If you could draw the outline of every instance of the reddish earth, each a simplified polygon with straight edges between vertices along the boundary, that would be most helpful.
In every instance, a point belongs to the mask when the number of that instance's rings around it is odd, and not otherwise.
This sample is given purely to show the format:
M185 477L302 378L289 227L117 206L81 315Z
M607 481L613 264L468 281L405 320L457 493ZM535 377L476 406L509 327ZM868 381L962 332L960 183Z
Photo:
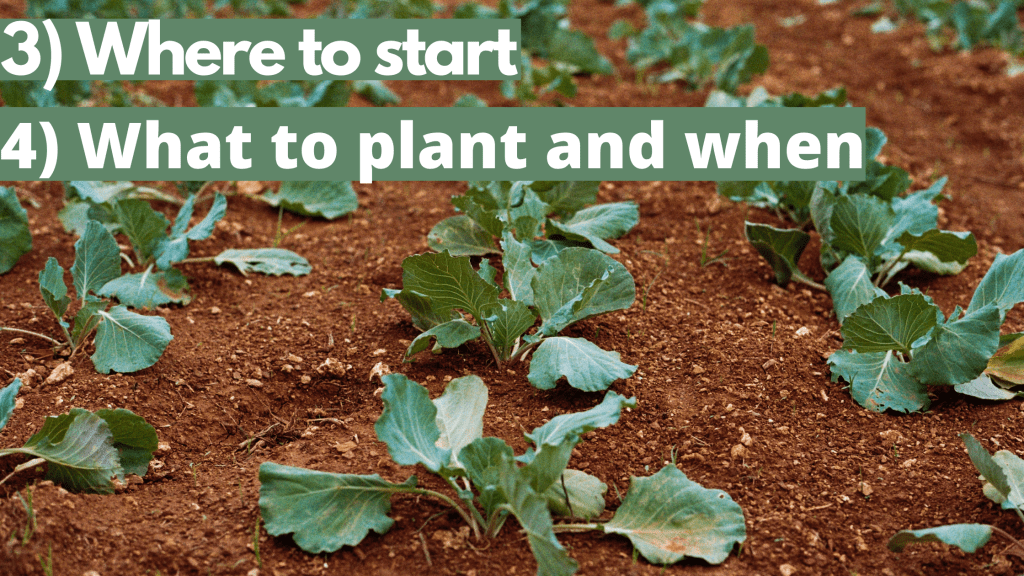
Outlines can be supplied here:
M956 433L970 431L990 449L1024 450L1021 403L989 404L935 389L929 412L910 415L873 414L856 405L842 385L830 383L825 359L840 343L827 294L771 285L767 267L743 239L742 220L776 221L772 215L718 200L712 183L611 181L602 186L602 201L634 199L641 208L641 224L616 244L638 287L638 302L629 310L585 321L570 330L640 366L635 376L612 389L638 398L638 406L611 428L588 434L570 463L624 492L630 476L654 473L677 451L679 469L705 486L727 490L745 511L749 536L741 551L717 568L690 561L667 568L670 574L778 575L787 563L799 574L1015 574L1024 564L998 540L971 556L942 545L921 545L893 555L884 544L899 529L965 522L992 523L1024 539L1024 526L987 500ZM86 358L76 360L74 377L57 386L24 386L19 408L0 437L0 447L20 445L50 416L72 407L128 407L156 426L164 449L145 481L113 496L68 494L27 472L0 486L0 574L41 574L38 556L52 549L53 574L246 574L258 566L252 538L258 521L258 466L265 461L402 480L418 470L394 466L371 428L382 407L368 372L380 360L440 394L447 379L474 372L491 387L484 431L524 450L523 433L559 413L591 408L601 397L562 386L545 393L528 386L525 365L497 370L480 344L402 364L402 353L416 331L397 303L378 303L380 289L400 285L402 258L426 250L426 232L452 211L447 199L465 188L460 182L404 183L357 185L361 208L350 218L329 222L284 215L283 230L295 228L280 244L307 257L315 270L303 278L248 277L206 264L186 266L196 299L188 306L159 309L172 327L175 339L155 367L130 375L97 376ZM821 6L811 0L713 0L703 9L706 21L717 26L753 22L774 63L756 82L775 94L847 86L851 101L888 135L887 160L910 171L918 189L944 173L950 177L941 224L977 235L981 253L964 273L951 279L908 273L899 278L923 288L947 311L966 302L996 253L1017 251L1024 243L1024 172L1024 79L1004 76L1005 56L990 49L971 54L930 52L921 25L909 24L886 36L870 33L870 20L849 17L850 2ZM527 545L512 523L483 551L458 539L458 517L445 514L425 524L441 506L397 497L393 531L333 554L310 556L285 539L259 534L260 574L529 574L536 569ZM41 208L28 207L35 248L0 280L0 324L54 333L57 328L37 293L37 275L50 255L70 265L73 241L55 218L63 191L58 183L18 183L23 200L37 200ZM616 64L617 77L582 78L574 106L701 106L707 92L689 93L681 86L636 86L622 44L604 38L617 17L644 24L640 8L576 0L569 15ZM211 240L194 245L195 255L211 255L229 247L268 247L277 227L277 211L238 195ZM584 574L661 573L664 568L633 560L628 540L594 535L561 536ZM446 106L472 90L493 105L504 104L494 83L391 83L408 106ZM6 337L0 344L0 384L31 368L44 376L59 362L40 340L11 345ZM172 105L192 100L182 83L155 83L142 88ZM16 495L32 491L39 527L26 544L20 539L27 516ZM703 231L710 227L712 254L728 249L726 265L699 266ZM319 376L314 368L328 357L352 366L343 377ZM729 455L745 431L754 441L744 457ZM1005 329L1024 331L1024 313L1011 311ZM813 243L802 263L820 280ZM23 8L0 3L0 17L16 17ZM786 29L778 19L799 15L807 21ZM20 462L9 457L0 462L0 478ZM324 9L321 2L300 9L304 15ZM335 447L351 441L357 446L343 453ZM619 505L613 488L608 507Z

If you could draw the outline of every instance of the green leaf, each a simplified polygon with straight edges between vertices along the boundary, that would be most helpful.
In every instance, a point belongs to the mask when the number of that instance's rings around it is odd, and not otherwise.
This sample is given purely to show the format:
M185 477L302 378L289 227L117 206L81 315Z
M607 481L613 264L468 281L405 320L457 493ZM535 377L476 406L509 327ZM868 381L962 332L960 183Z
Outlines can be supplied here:
M487 309L485 321L492 338L492 343L501 359L508 359L511 355L518 339L535 324L537 318L532 310L523 302L500 298L497 305Z
M105 310L108 304L106 300L91 295L87 295L81 309L76 313L73 328L71 334L73 342L77 345L81 344L85 338L96 326L101 319L95 315L98 311Z
M160 239L166 237L166 231L170 223L162 214L152 209L148 202L137 199L122 199L112 205L112 210L122 232L127 236L134 247L142 263L148 260L152 257L154 250Z
M477 108L488 107L487 103L475 94L471 93L461 95L451 107L475 107Z
M905 232L895 240L907 250L903 258L918 268L929 272L946 275L952 275L959 274L966 266L969 259L977 254L977 244L971 232L956 232L933 229L917 236L909 232Z
M135 188L134 182L124 181L71 181L66 184L66 194L72 197L76 197L93 202L97 204L103 204L124 196L124 193L129 191Z
M986 544L991 537L992 527L984 524L954 524L937 527L915 530L902 530L898 532L889 540L888 547L892 552L902 552L907 545L916 543L939 542L955 546L968 553L973 553Z
M67 295L67 287L64 281L64 270L54 257L49 257L44 268L40 273L39 278L40 291L45 302L58 320L62 321L63 316L66 312L71 300Z
M460 318L435 326L420 334L413 340L406 353L407 358L428 348L432 339L436 341L436 349L445 348L456 348L467 342L480 337L481 333L480 329Z
M1024 384L1024 338L1019 338L998 350L988 361L985 373L1014 384Z
M1024 250L1019 250L1011 255L997 254L992 265L978 286L967 310L968 313L978 310L988 304L994 304L999 308L1001 320L1005 318L1006 313L1015 305L1024 300Z
M930 334L937 324L936 312L937 307L920 294L907 294L888 298L878 298L858 308L847 317L841 329L844 340L844 347L863 353L897 350L909 356L914 343L919 339Z
M604 496L608 486L595 477L578 470L568 469L563 472L560 480L552 484L542 495L547 501L549 510L561 516L571 516L587 520L598 517L603 513L605 506Z
M559 379L564 376L572 387L589 392L605 390L616 380L631 377L638 366L622 363L618 352L604 350L584 338L552 337L543 341L534 353L531 361L528 379L535 387L545 390L554 388Z
M541 200L549 206L551 211L562 217L569 217L582 209L587 205L597 202L597 197L600 185L600 181L564 181L566 182L547 183L535 182L531 187Z
M478 500L489 517L499 505L506 503L505 497L500 487L502 475L507 468L505 461L513 459L514 455L513 450L502 440L492 437L476 438L457 453L457 460L465 470L478 492Z
M998 349L999 331L1001 320L998 308L993 305L988 305L955 320L953 314L947 322L938 324L928 342L914 352L909 368L911 375L924 384L943 385L959 385L973 380L984 372L990 358Z
M878 298L886 298L887 294L871 282L870 272L859 257L848 257L827 276L824 283L832 298L834 308L838 322L842 325L846 318L863 305L869 303Z
M1014 393L996 385L988 375L984 374L968 382L954 386L956 392L984 400L997 401L1003 401L1012 399L1018 396Z
M625 535L645 559L653 563L667 565L689 557L701 558L712 564L719 564L725 560L737 544L742 544L747 537L742 509L724 491L705 488L690 480L674 466L665 466L655 475L645 478L632 477L629 490L612 520L604 525L604 532Z
M835 248L858 255L868 262L874 258L876 251L881 245L889 230L896 223L896 215L889 203L872 196L859 195L851 196L844 195L837 197L828 223L835 238L830 242Z
M154 427L146 422L143 418L126 409L101 409L95 413L106 422L110 429L114 446L118 451L120 463L123 470L123 475L134 474L145 477L153 453L158 447L158 438Z
M458 319L460 315L450 310L441 310L435 311L431 300L425 296L409 290L401 290L383 289L381 296L381 302L390 298L397 300L410 314L413 325L421 330L425 331L454 319Z
M992 456L992 460L1001 470L1005 477L1009 492L1004 495L982 474L982 479L986 481L982 489L985 495L1006 510L1024 509L1024 460L1008 450L999 450Z
M390 498L393 494L409 492L416 487L415 475L400 485L387 482L378 475L357 475L320 472L266 462L260 466L260 511L268 533L277 536L291 533L297 545L308 553L334 552L344 546L357 546L371 530L384 535L395 522L386 516L391 506Z
M851 385L851 393L855 401L865 408L875 412L890 410L901 412L913 412L924 409L929 403L926 387L910 375L907 364L898 360L893 351L861 353L844 350L838 350L831 355L828 360L832 373L832 380L836 381L841 377Z
M452 256L480 256L498 252L491 233L484 229L468 216L464 214L447 218L438 223L428 234L428 247L438 252L448 251Z
M595 248L604 252L614 254L620 251L604 239L618 238L633 228L639 220L638 206L633 202L619 202L592 206L578 211L565 221L549 220L548 225L551 235L560 234L570 240L590 242Z
M546 240L527 240L525 243L529 246L531 259L534 264L539 265L547 260L556 256L563 251L569 248L590 248L584 243L565 240L551 239Z
M385 390L382 395L384 410L374 427L378 439L386 443L393 460L400 465L411 465L422 464L432 472L440 474L443 467L447 466L452 450L439 448L437 444L440 434L437 423L437 409L430 399L427 390L423 387L400 374L389 374L382 378L385 385Z
M354 92L358 93L369 101L375 106L397 105L401 103L401 98L395 93L388 88L380 80L370 80L358 81L352 83Z
M139 315L120 305L112 308L108 311L96 311L100 319L95 337L96 351L91 358L98 373L107 374L111 372L128 373L148 368L157 362L172 339L170 329L166 320L161 317Z
M502 262L505 273L503 277L503 282L513 300L519 301L528 306L534 306L534 298L532 283L538 271L531 263L531 249L527 244L520 242L511 234L505 234L501 244L503 252Z
M197 241L206 239L212 234L215 224L225 216L227 205L226 198L219 193L215 195L213 204L205 217L191 229L187 229L193 213L193 206L197 196L190 196L179 210L171 229L169 236L160 238L156 244L153 252L158 269L167 270L172 264L184 260L189 254L189 241Z
M251 272L255 272L269 275L280 276L286 274L294 276L302 276L310 273L312 268L305 258L289 250L277 248L263 248L261 249L227 249L214 257L214 262L218 265L231 264L244 276Z
M538 494L523 477L521 471L517 469L515 462L506 456L502 461L503 469L499 476L500 486L510 511L517 519L526 535L534 556L538 564L537 576L569 576L575 573L578 568L576 561L570 558L555 536L552 522L545 498Z
M978 471L1003 499L1009 498L1011 491L1011 487L1003 468L993 459L991 455L974 436L968 433L962 433L958 435L966 446L969 457Z
M554 335L570 325L591 316L611 311L630 308L635 299L635 284L633 278L622 264L597 251L583 248L567 248L542 263L537 270L537 275L532 281L535 303L543 323L540 330L544 335Z
M28 225L27 211L20 205L14 188L0 187L0 274L6 273L15 265L22 255L31 250L32 240Z
M609 426L617 422L623 408L636 408L636 398L626 398L612 391L608 391L600 404L586 411L556 416L548 422L525 435L526 439L533 444L538 452L546 446L558 446L567 441L574 445L583 434L592 430ZM525 463L532 461L535 453L533 449L529 449L519 460Z
M484 415L488 399L488 389L481 379L473 374L455 379L448 383L442 395L432 402L437 410L436 422L440 434L438 443L440 448L451 450L450 464L454 467L461 467L457 458L462 449L482 437Z
M801 272L798 265L800 257L810 239L808 234L798 229L784 230L767 225L745 222L745 234L748 240L758 252L771 266L775 274L776 283L781 286L785 286L793 276L804 282L811 280Z
M100 417L86 410L75 408L70 413L45 419L43 427L27 441L23 447L4 450L0 450L0 456L17 453L45 459L48 463L46 477L70 490L109 493L113 492L111 478L122 475L117 450L113 444L111 432L107 423Z
M277 193L267 191L262 198L273 207L281 206L286 210L302 215L322 217L331 221L358 209L358 198L349 181L284 181Z
M469 313L479 321L485 316L484 311L497 303L498 289L486 282L473 270L468 257L454 257L446 253L409 256L403 262L403 290L413 291L430 299L435 311L446 312L455 309L461 309Z
M188 293L189 285L186 277L178 269L172 268L164 272L127 274L110 281L97 291L98 296L117 298L121 303L133 308L148 309L171 303L186 305L193 300Z
M10 384L0 390L0 431L5 427L15 407L15 403L16 396L21 386L21 379L15 378Z
M83 235L75 244L75 262L71 269L74 287L79 299L83 298L90 292L95 292L101 288L108 282L120 276L121 272L120 251L115 240L109 231L98 222L90 221Z

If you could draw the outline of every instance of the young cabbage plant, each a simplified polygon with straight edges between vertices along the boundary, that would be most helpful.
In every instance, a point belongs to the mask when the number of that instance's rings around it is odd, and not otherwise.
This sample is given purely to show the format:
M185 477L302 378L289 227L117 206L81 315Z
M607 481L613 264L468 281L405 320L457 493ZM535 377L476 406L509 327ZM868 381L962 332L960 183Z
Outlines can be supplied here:
M206 186L201 183L181 183L187 195L183 201L172 196L158 197L147 191L145 197L138 197L140 189L130 182L72 182L67 185L69 197L77 198L66 205L65 225L80 232L91 221L97 221L113 233L122 233L130 242L134 259L124 255L130 266L144 268L141 272L125 274L103 286L97 293L101 296L115 298L123 304L135 308L149 308L169 304L187 305L191 300L188 279L174 265L207 262L233 265L244 275L251 271L275 275L303 275L312 269L305 259L290 251L276 248L256 249L230 249L211 257L189 257L190 242L204 240L212 235L215 225L226 215L227 199L219 193L213 195L211 209L196 225L189 227L197 203L204 200L202 194ZM306 183L284 183L280 192L266 202L297 210L309 207L309 213L330 211L333 197L327 190L334 187L311 187ZM181 203L173 223L150 205L148 198ZM317 189L326 192L318 205L314 199Z
M60 340L43 334L19 328L0 326L0 331L10 331L34 336L51 342L56 350L70 348L69 360L84 350L94 331L95 353L90 357L97 371L104 374L114 371L124 373L145 369L156 363L172 339L169 325L163 317L141 315L130 311L123 305L110 306L110 302L102 297L110 283L121 279L121 253L116 241L109 231L96 221L88 223L81 237L75 244L75 261L70 270L76 299L70 298L64 279L65 271L54 257L50 257L39 276L40 291L44 301L56 318L64 339ZM78 309L70 323L65 319L73 303Z
M332 552L346 545L357 546L371 530L383 535L395 522L387 516L393 495L429 496L456 510L478 541L496 537L509 517L514 517L523 529L538 565L538 574L571 575L579 567L554 536L559 532L594 531L628 537L640 554L653 563L670 564L691 556L716 564L723 562L734 548L746 539L743 511L724 491L706 489L688 479L674 466L667 466L651 477L635 478L617 513L609 521L592 521L603 515L606 485L591 475L566 468L573 449L584 433L616 423L623 408L635 406L635 401L609 391L602 402L588 411L557 416L525 436L531 447L518 457L502 439L482 436L482 420L487 401L487 388L477 376L467 376L451 381L442 396L431 401L425 388L399 374L385 375L384 410L374 429L396 463L403 465L420 465L442 478L452 491L448 494L418 487L415 475L400 483L389 482L377 475L334 474L269 463L260 465L260 506L267 531L273 535L292 534L297 546L310 553ZM554 523L552 516L569 515L570 523Z
M984 482L983 491L986 496L1005 510L1013 510L1024 523L1024 460L1008 450L1001 450L991 455L973 435L964 433L959 435L966 445L969 457L981 475L980 479ZM1017 548L1016 555L1024 554L1024 544L1002 529L992 525L982 524L954 524L916 530L900 530L890 540L887 547L894 552L901 552L909 544L928 542L940 542L955 546L968 553L973 553L986 544L994 533L1011 542Z
M123 482L127 474L145 475L153 452L159 447L155 429L142 418L125 409L104 409L94 412L74 407L69 413L54 417L47 417L41 429L20 448L0 449L0 457L21 454L33 458L14 468L10 474L0 480L1 485L17 473L45 464L47 468L46 478L74 491L109 493L114 492L113 478ZM6 425L15 407L15 399L22 382L16 378L11 384L0 390L0 430Z
M957 307L947 318L930 297L900 283L901 293L891 297L871 284L866 264L857 257L850 257L826 279L841 327L844 347L828 357L833 381L841 378L850 383L853 398L864 407L879 412L889 409L904 412L922 410L928 406L927 385L953 386L958 392L989 400L1005 400L1017 396L1009 388L1021 383L1022 367L1019 334L1001 337L1000 330L1008 311L1024 299L1024 249L1009 255L997 255L991 267L979 284L966 310Z
M31 250L32 240L28 225L27 211L22 207L17 197L15 189L11 187L0 187L0 275L13 268L22 255Z

